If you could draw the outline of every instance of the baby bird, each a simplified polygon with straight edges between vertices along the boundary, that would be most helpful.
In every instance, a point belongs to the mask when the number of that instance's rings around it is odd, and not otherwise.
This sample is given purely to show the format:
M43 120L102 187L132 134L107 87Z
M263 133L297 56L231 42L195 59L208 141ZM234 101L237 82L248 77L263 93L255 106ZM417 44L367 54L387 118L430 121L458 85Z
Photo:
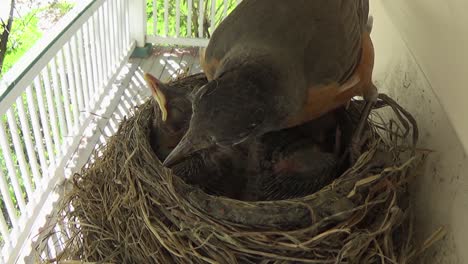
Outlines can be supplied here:
M178 143L187 130L192 113L191 102L192 94L207 82L206 77L202 74L198 74L167 84L163 83L152 75L147 73L144 77L152 93L155 102L154 117L150 134L150 143L154 152L160 160L164 160ZM193 153L189 156L170 166L174 174L182 178L186 183L198 186L206 192L213 195L224 196L232 198L238 198L245 184L243 164L245 159L245 155L239 151L231 148L219 148L215 146L208 149L204 149Z
M265 134L251 150L251 157L255 157L254 164L250 163L250 171L247 188L244 194L246 200L261 201L291 199L305 196L316 192L336 179L348 166L345 151L350 143L350 138L354 130L344 109L341 108L322 117L299 126Z
M192 104L190 98L190 94L195 90L207 83L205 75L201 73L166 84L165 84L147 72L144 77L155 101L154 108L154 117L152 123L150 135L150 144L157 157L162 161L164 160L179 142L187 130L192 113Z

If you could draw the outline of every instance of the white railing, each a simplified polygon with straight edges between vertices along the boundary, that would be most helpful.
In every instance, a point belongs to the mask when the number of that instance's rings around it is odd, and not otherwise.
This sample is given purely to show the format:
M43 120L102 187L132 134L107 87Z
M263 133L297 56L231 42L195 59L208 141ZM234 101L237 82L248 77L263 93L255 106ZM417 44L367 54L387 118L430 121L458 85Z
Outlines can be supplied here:
M233 10L240 0L149 0L148 4L152 6L152 11L149 15L148 19L152 22L147 32L146 41L153 43L162 44L192 46L206 46L210 35L219 23Z
M0 203L0 239L1 251L0 263L11 263L16 260L30 233L33 225L51 191L64 176L65 165L80 142L80 136L90 121L92 113L99 105L109 86L128 58L134 47L129 27L129 6L132 0L95 0L80 5L67 14L52 31L48 32L0 81Z

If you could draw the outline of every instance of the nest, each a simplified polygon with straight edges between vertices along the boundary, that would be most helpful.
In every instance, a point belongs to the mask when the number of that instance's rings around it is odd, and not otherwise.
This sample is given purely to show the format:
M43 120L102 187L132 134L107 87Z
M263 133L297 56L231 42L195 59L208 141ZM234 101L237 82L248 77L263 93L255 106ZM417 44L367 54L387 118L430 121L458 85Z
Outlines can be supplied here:
M162 165L152 150L148 137L153 113L153 101L150 100L137 108L134 115L121 123L118 132L99 150L103 153L91 164L71 179L72 188L64 198L58 214L60 218L56 224L66 226L64 250L56 255L53 261L76 260L92 262L123 263L414 263L418 254L430 244L432 240L416 248L412 235L412 222L407 186L423 158L408 141L410 133L416 138L417 132L409 133L411 128L402 116L411 119L410 115L398 106L387 112L387 118L373 118L382 121L369 123L372 133L365 151L355 164L333 182L316 193L298 199L262 202L247 202L209 195L197 188L187 184ZM380 96L385 100L375 108L387 106L391 99L386 96ZM358 106L348 111L360 111Z

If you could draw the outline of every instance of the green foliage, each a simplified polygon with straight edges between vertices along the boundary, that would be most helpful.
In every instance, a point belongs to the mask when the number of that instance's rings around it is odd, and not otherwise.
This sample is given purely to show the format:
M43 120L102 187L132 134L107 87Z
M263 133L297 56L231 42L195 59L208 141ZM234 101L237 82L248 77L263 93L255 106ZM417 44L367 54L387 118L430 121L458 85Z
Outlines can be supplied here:
M56 9L59 13L59 17L61 17L67 13L73 8L75 4L73 3L68 2L64 1L65 2L56 2L49 5L51 6L41 9L44 11L46 11L48 9Z
M157 30L154 29L154 21L155 17L153 11L153 0L147 0L146 12L148 17L147 22L147 30L148 34L161 35L176 36L176 14L177 10L176 5L179 3L180 28L179 37L198 37L200 7L204 10L203 15L204 26L203 37L208 37L209 35L208 31L210 24L212 9L212 1L215 1L215 25L218 25L222 20L225 11L224 0L205 0L203 6L199 5L200 1L196 0L192 1L191 29L189 33L188 28L188 24L187 20L189 11L188 6L188 0L167 0L168 8L168 23L167 32L164 24L165 14L165 0L156 0L157 9L156 7L157 12L156 16L157 22ZM236 0L227 0L226 13L227 15L236 7Z
M42 32L39 31L38 24L39 20L36 15L37 11L32 11L23 17L14 19L12 26L11 33L7 45L7 49L4 63L3 68L3 73L13 66L13 64L21 58L23 54L29 50L42 35Z
M12 67L42 36L42 32L39 27L39 16L45 13L53 13L57 17L61 17L69 11L75 5L67 2L56 2L58 3L53 3L46 7L36 9L32 10L24 16L19 18L15 18L13 22L10 36L7 45L7 49L3 67L0 77Z

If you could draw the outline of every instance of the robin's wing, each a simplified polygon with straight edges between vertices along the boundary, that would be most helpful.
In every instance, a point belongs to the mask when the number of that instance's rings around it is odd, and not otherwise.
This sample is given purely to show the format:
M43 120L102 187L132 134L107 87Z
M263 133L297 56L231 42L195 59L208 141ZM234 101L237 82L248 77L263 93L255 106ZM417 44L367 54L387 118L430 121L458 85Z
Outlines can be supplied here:
M329 15L325 12L333 13L343 1L350 1L348 0L319 0L315 1L305 0L293 0L289 1L279 0L247 0L241 2L237 8L221 23L211 37L210 42L206 50L204 58L205 67L211 72L216 68L226 55L234 50L250 55L258 50L263 51L270 51L277 61L281 62L285 59L291 57L299 59L303 62L304 48L309 39L314 39L318 32L316 21L324 20Z
M344 84L353 74L360 60L362 36L367 24L368 10L368 0L359 0L355 1L343 0L337 0L338 4L325 6L323 11L329 16L317 22L319 31L316 38L309 39L305 52L305 60L304 69L308 77L308 86L313 86L324 85L332 83Z
M342 105L355 96L362 94L365 84L371 81L373 62L373 48L366 28L368 13L368 0L358 0L354 1L344 0L332 0L333 4L324 5L323 10L327 16L315 21L315 34L310 36L304 49L304 59L303 70L305 74L307 93L303 109L300 115L295 116L290 122L293 126L320 116Z

